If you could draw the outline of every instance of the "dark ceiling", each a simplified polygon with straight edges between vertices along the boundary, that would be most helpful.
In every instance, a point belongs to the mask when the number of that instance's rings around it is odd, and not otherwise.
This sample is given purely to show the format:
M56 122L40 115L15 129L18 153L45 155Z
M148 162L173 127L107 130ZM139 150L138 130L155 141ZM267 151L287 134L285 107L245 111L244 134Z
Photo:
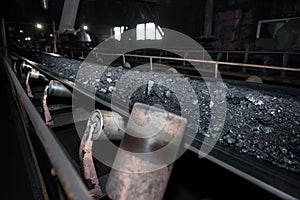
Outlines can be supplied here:
M194 18L198 18L204 13L205 0L124 0L81 0L80 2L78 14L78 20L88 20L113 24L121 24L128 23L132 21L155 20L160 20L160 21L169 16L174 18L174 22L178 18L191 18L191 16L186 16L186 13L192 12ZM49 2L49 6L48 10L43 10L41 0L9 0L2 4L0 8L0 16L5 18L8 21L17 21L28 22L39 21L50 22L54 20L59 22L62 11L64 0L45 0ZM271 14L275 17L282 17L282 11L291 12L289 9L299 10L298 0L282 0L278 1L270 0L215 0L215 10L219 10L233 9L237 7L244 7L261 8L261 14L267 15ZM298 4L298 9L294 6ZM300 14L300 11L294 14Z
M79 29L83 24L88 25L90 33L95 34L101 40L109 37L113 27L118 26L126 26L130 29L135 28L136 24L148 22L154 22L162 27L175 30L185 34L193 38L198 38L203 34L205 15L205 6L206 0L80 0L80 2L74 28ZM258 20L300 16L300 0L229 0L214 0L214 6L213 27L215 35L224 35L224 29L221 33L216 30L224 24L217 24L218 18L227 18L228 23L225 28L232 35L247 37L246 39L253 43L255 36L256 26ZM43 9L41 0L10 0L0 7L0 17L4 17L6 24L19 24L9 27L12 31L20 29L29 32L34 26L38 22L49 25L49 34L52 30L52 22L55 21L57 30L60 22L64 0L48 0L50 7L46 10ZM241 13L239 21L239 26L234 29L229 27L235 19L228 18L228 13ZM250 27L246 34L243 28L246 25ZM240 39L245 42L245 37Z
M10 0L0 7L0 16L5 18L8 21L16 21L25 22L38 21L43 20L41 21L49 22L53 20L59 21L62 11L64 0L47 0L49 1L47 10L43 9L42 5L41 0ZM80 0L79 11L84 11L85 13L81 15L96 14L93 11L112 17L119 20L121 19L124 13L131 12L136 9L145 10L141 12L137 11L141 15L147 15L143 17L147 17L148 13L154 11L150 9L152 9L154 5L158 4L161 1L157 0L103 0L99 1L93 0Z
M87 24L91 27L109 26L111 27L124 25L129 27L134 27L137 23L141 23L150 21L158 23L163 27L172 28L179 31L190 30L193 32L200 32L200 28L203 20L205 0L190 0L186 1L178 0L103 0L80 0L80 2L76 19L75 28L80 27L83 23ZM41 0L9 0L5 6L1 6L0 11L1 15L7 23L11 22L34 23L38 22L51 24L54 19L57 25L59 24L63 6L65 0L49 0L49 8L45 11L42 6ZM192 27L191 24L195 24Z
M0 8L1 17L3 17L8 21L30 22L37 21L42 21L49 22L53 19L58 20L60 19L60 13L61 13L64 0L49 0L49 6L48 10L44 10L42 6L41 0L11 0L6 2L4 6L3 4Z

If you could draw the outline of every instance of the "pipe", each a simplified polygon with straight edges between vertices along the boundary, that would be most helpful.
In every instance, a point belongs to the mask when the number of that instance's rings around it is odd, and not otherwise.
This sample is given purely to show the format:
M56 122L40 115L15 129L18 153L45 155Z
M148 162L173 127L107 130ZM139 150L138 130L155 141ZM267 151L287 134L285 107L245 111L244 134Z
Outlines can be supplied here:
M79 151L79 155L80 163L82 171L82 175L91 196L96 197L100 197L104 194L100 186L98 177L95 168L93 161L92 151L93 141L98 139L102 131L103 125L103 118L101 113L100 110L94 110L96 111L92 112L88 120L86 129L84 134L81 140Z
M136 103L133 108L130 118L127 125L126 132L122 141L107 182L106 187L106 191L109 197L113 200L123 200L127 199L134 200L159 200L163 199L164 194L174 163L168 164L165 158L174 158L175 161L180 142L175 144L171 150L158 155L149 159L142 159L145 158L150 158L144 155L152 154L165 147L175 140L177 141L181 141L186 124L186 119L176 115L154 107L138 103ZM153 166L157 166L152 171L148 168ZM153 135L153 131L155 131L156 135Z

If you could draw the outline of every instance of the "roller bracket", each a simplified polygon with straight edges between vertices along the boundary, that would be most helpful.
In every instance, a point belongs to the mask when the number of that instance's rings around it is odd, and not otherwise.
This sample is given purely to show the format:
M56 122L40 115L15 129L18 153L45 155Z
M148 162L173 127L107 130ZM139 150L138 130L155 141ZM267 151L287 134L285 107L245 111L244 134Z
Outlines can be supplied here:
M86 129L80 143L79 156L83 178L85 183L88 188L90 195L94 197L99 197L104 195L104 194L100 186L98 177L95 168L93 160L92 151L93 141L98 139L99 138L102 131L103 125L103 118L101 113L100 110L96 110L91 113L91 114L88 120Z
M45 122L48 126L50 126L54 125L54 123L49 110L47 103L48 90L49 86L46 86L43 93L42 97L41 101L42 99L42 106L44 114Z

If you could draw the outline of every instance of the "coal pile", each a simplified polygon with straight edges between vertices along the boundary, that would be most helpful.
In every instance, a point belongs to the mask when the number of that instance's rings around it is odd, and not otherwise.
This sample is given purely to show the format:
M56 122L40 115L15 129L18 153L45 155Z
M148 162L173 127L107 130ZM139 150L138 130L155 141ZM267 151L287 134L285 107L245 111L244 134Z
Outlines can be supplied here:
M31 52L26 54L23 56L27 58L30 60L40 64L47 70L59 76L59 77L67 79L71 81L75 81L75 76L82 62L77 60L65 58L66 57L57 57L39 53L37 52Z
M259 159L269 162L284 169L299 173L300 169L300 100L299 96L283 95L285 94L263 90L255 90L247 87L226 83L227 89L226 97L227 105L225 124L218 142L242 154L247 154ZM91 63L87 70L76 79L76 82L89 90L95 91L107 97L126 104L131 108L135 102L139 102L151 105L159 105L168 111L181 115L179 101L173 91L161 84L157 84L154 80L160 77L168 85L178 89L181 87L178 81L183 80L175 76L170 77L168 73L142 72L133 69L128 75L129 70L121 66L115 67L110 66L103 70L97 65ZM182 94L187 98L183 101L190 102L185 112L189 113L194 109L199 108L200 113L200 117L194 118L192 116L187 120L199 123L196 137L204 136L213 138L216 136L207 133L210 119L210 112L215 103L211 101L206 84L200 79L186 77L183 79L191 85L197 96L195 99L190 99L190 90L185 88L181 88ZM53 57L45 55L35 54L30 54L30 60L40 63L48 70L54 74L72 81L74 81L81 63L80 61L59 57ZM125 81L121 88L117 87L119 80ZM133 93L128 93L137 85L142 85L135 89Z

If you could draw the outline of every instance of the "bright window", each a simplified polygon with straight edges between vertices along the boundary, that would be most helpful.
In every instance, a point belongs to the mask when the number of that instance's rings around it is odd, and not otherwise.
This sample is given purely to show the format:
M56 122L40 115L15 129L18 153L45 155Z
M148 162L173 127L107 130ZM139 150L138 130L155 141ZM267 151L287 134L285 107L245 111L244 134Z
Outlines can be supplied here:
M125 26L121 26L119 27L115 27L113 28L114 36L115 39L120 41L121 39L121 35L124 31L125 30Z
M161 40L164 34L162 28L155 24L155 23L149 22L151 23L139 24L136 27L136 36L137 40Z
M136 34L137 40L145 40L145 24L138 24L136 28Z

